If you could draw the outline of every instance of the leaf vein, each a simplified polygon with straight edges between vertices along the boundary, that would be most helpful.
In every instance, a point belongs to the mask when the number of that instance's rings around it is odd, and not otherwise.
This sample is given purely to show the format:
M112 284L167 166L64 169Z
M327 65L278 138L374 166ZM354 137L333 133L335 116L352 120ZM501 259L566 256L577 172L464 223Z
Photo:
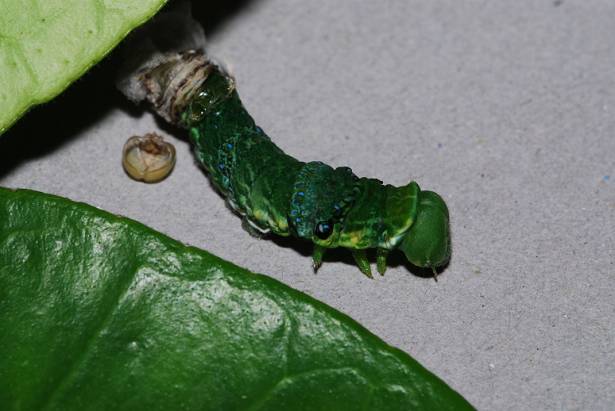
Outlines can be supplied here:
M68 367L64 375L60 378L55 386L45 400L43 400L39 410L55 409L51 406L54 402L66 388L68 388L76 376L79 370L86 361L93 348L96 341L103 331L110 323L114 314L135 280L136 276L139 271L139 264L135 264L134 268L131 270L130 275L126 275L126 280L121 285L113 303L109 305L109 309L105 314L99 325L95 328L83 347L83 350L73 363Z

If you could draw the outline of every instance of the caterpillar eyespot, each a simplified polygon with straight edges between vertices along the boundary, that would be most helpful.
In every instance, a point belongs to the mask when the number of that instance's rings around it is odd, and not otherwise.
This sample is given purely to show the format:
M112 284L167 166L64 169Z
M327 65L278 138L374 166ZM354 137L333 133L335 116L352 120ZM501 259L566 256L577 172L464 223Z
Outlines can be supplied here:
M319 161L303 162L284 153L255 122L244 107L237 92L233 78L209 60L202 51L191 50L183 53L170 54L154 67L147 67L140 74L147 99L163 118L188 129L197 160L205 169L214 185L227 199L228 205L244 218L244 225L249 231L301 238L314 243L313 268L317 270L327 249L341 247L351 250L360 270L371 279L371 271L365 250L377 249L377 270L384 275L388 252L399 249L413 265L434 270L447 263L450 255L449 219L447 206L439 195L430 191L422 191L415 181L399 188L371 178L358 178L349 167L334 168Z
M325 222L321 222L316 225L315 234L318 238L322 240L326 240L333 232L333 222L331 221L327 221Z

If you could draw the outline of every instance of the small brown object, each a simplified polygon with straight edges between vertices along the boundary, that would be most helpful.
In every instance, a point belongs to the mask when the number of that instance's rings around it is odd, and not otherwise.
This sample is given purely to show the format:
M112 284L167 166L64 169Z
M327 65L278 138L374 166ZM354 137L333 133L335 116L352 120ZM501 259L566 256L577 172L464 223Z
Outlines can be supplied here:
M167 177L171 172L175 164L176 158L176 152L173 145L164 141L162 137L154 133L149 133L141 137L139 136L134 136L128 139L125 144L123 150L122 163L125 171L131 178L148 183L155 183L160 181Z
M216 66L210 61L202 50L189 50L179 53L167 53L162 56L150 67L143 68L136 77L137 84L145 94L145 98L152 104L155 111L168 122L176 125L180 124L180 115L194 96L198 93L199 89ZM229 75L232 87L234 87L234 83Z

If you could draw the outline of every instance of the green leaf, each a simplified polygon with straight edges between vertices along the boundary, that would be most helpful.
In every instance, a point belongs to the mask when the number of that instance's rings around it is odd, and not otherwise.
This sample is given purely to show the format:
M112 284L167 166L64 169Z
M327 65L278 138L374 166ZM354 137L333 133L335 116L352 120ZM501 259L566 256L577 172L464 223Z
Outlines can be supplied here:
M134 28L147 20L164 4L166 0L0 0L0 135L31 106L45 102L53 98L96 63L112 49Z
M131 220L61 198L25 190L12 191L0 188L0 405L3 410L55 409L59 410L106 409L147 410L191 409L208 410L343 410L472 409L462 397L404 353L389 346L348 317L319 302L268 277L248 272L201 250L184 245Z

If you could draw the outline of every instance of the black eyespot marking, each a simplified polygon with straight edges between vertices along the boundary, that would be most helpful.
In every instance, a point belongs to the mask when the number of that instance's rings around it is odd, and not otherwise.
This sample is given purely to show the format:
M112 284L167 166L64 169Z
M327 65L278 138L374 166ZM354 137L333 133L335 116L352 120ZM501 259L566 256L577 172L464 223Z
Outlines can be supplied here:
M319 239L326 240L333 232L334 224L330 221L325 221L327 222L322 222L318 223L315 229L315 234Z

